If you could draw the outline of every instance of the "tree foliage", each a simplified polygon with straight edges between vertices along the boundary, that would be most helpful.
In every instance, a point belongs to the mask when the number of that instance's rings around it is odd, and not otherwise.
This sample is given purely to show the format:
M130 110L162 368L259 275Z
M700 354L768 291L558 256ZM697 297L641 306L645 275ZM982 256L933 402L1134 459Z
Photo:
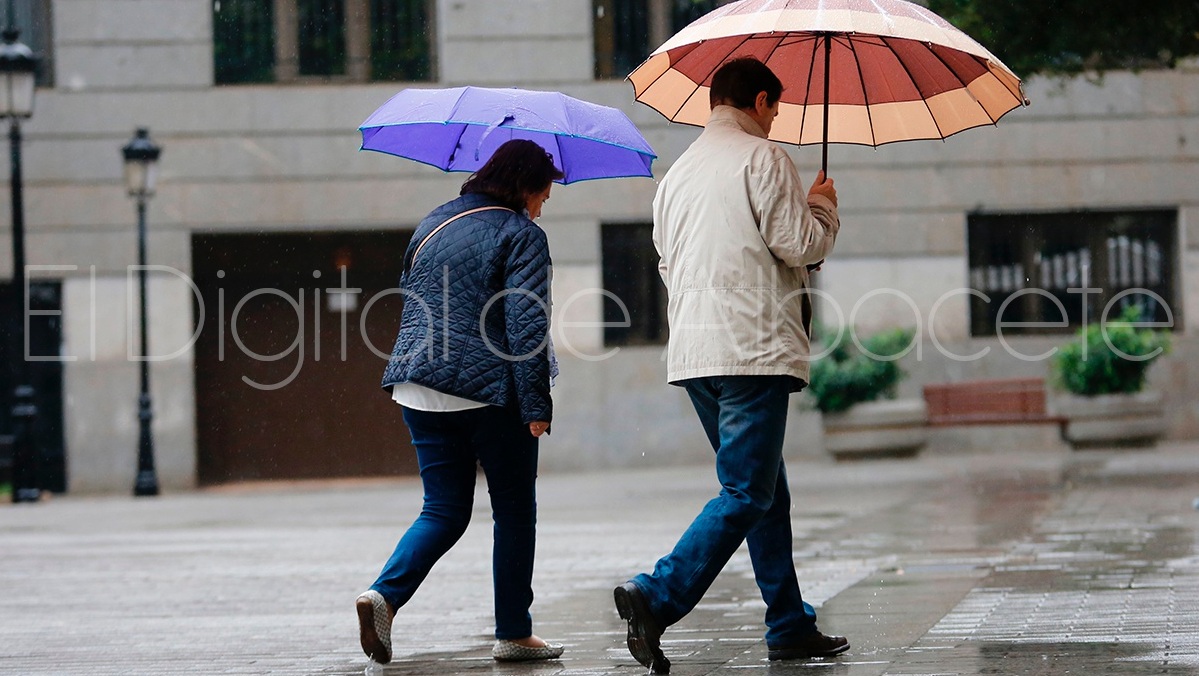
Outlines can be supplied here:
M1171 68L1182 58L1199 55L1199 0L1143 0L1139 2L1108 0L927 0L928 7L984 45L1021 78L1038 73L1068 75L1086 71L1097 72L1118 69Z

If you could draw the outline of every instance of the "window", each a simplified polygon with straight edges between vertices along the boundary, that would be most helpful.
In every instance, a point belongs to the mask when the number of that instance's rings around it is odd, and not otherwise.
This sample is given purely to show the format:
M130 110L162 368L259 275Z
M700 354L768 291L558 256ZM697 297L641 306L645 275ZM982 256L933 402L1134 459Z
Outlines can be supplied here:
M595 76L602 79L623 78L645 60L651 51L664 42L673 34L698 18L731 0L594 0Z
M19 40L29 46L35 55L40 61L36 78L37 85L45 87L53 86L53 44L51 30L50 0L14 0L10 3L3 3L7 11L0 14L0 19L5 20L4 27L15 26L19 31Z
M220 84L342 79L353 81L382 80L424 81L433 79L431 23L433 0L214 0L214 41L215 81Z
M659 257L652 243L652 223L610 223L601 225L602 275L604 289L610 294L604 301L603 315L605 324L604 343L610 346L665 344L667 336L667 294L658 271Z
M1087 322L1098 321L1110 301L1117 299L1109 316L1130 305L1139 305L1146 321L1174 321L1176 329L1181 325L1177 301L1176 211L1146 210L1142 211L1090 211L1032 214L974 214L968 220L970 286L989 298L971 297L971 333L976 336L995 335L999 311L1007 299L1013 299L1003 310L1004 334L1063 333L1077 330L1083 324L1084 306ZM1059 326L1007 327L1010 322L1040 322ZM1094 290L1084 293L1084 286Z

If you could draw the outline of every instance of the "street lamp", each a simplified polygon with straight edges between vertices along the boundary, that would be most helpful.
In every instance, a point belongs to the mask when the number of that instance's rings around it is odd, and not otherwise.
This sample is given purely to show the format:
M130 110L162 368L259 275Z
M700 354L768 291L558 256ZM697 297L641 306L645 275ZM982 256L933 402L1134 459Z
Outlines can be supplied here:
M154 193L157 174L157 161L162 149L150 140L148 130L140 127L131 141L122 148L125 180L129 196L136 199L138 223L138 250L140 305L140 374L141 388L138 414L140 425L138 452L138 470L134 490L134 496L158 496L159 488L154 461L154 450L151 426L153 416L149 389L146 273L146 211L147 201Z
M9 335L16 358L12 359L15 379L12 411L12 502L33 502L40 498L37 449L34 440L34 424L37 413L35 399L26 351L25 321L28 316L25 269L24 212L23 207L20 121L32 117L37 61L30 48L18 40L19 31L11 25L3 31L0 49L0 116L10 121L11 188L13 273L11 286L13 315L9 319Z

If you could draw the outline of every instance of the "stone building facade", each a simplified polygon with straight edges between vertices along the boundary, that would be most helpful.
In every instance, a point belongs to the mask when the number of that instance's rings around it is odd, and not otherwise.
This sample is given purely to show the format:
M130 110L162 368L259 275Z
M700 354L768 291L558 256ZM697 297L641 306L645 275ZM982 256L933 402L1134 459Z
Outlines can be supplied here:
M389 156L359 152L357 125L402 87L476 85L557 90L626 111L658 152L658 177L698 134L634 102L629 84L608 76L634 22L646 41L668 30L672 18L659 0L629 15L631 3L608 0L271 0L267 48L228 41L249 35L221 23L244 2L201 0L44 0L47 65L33 118L24 126L24 187L30 272L57 292L65 481L71 491L127 491L136 468L137 398L134 207L123 191L120 149L136 127L147 127L163 149L159 187L149 206L151 376L158 473L166 490L239 480L404 473L413 470L399 416L376 384L395 329L394 281L407 234L427 211L453 196L464 178ZM1069 334L997 336L964 288L984 290L997 301L1022 285L1017 276L1077 284L1088 227L1111 229L1091 246L1135 262L1112 266L1113 281L1159 288L1175 324L1176 349L1150 376L1165 394L1171 436L1199 437L1196 329L1199 302L1199 66L1168 71L1025 83L1033 106L1013 112L998 124L939 142L904 143L881 148L833 147L829 162L841 199L842 232L835 255L818 275L822 321L853 320L862 331L899 324L921 328L921 349L906 356L904 393L917 394L922 383L1016 374L1045 376L1048 362L1031 358L1069 339ZM710 454L682 391L664 384L660 307L648 228L654 180L622 179L556 187L543 217L555 266L555 336L562 362L554 432L543 445L543 467L552 470L692 462ZM410 60L420 80L372 79L384 56L396 60L405 37L378 38L381 7L415 12L427 42ZM306 11L335 7L335 73L306 47ZM820 454L819 421L797 407L789 453ZM819 148L792 149L806 181L814 175ZM624 323L604 289L618 289L631 315ZM1005 248L1016 231L1045 246ZM242 82L230 73L255 62L264 69ZM0 276L8 278L12 260L4 246ZM230 60L233 46L252 56Z

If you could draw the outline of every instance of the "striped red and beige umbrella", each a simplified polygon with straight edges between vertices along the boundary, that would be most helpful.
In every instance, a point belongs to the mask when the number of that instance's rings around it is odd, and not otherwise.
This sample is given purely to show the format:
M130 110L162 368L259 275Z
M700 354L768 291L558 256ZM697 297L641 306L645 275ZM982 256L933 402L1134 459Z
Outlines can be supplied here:
M823 143L826 169L828 142L875 146L906 140L943 139L967 129L996 123L1004 114L1027 103L1019 78L984 47L926 8L901 0L738 0L706 14L674 35L627 77L633 84L637 101L647 104L674 122L704 126L710 113L708 91L713 73L729 58L753 55L767 64L785 84L780 109L769 136L774 140L801 145Z

